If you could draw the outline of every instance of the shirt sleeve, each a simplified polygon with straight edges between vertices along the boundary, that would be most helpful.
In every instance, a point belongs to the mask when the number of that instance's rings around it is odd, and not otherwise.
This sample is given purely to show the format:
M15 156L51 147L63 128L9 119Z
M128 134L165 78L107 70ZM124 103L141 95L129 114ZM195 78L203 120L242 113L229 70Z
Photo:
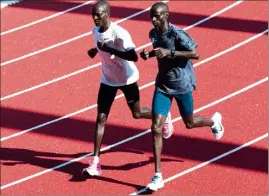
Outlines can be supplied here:
M190 35L189 35L183 30L179 31L177 31L177 39L176 39L180 46L181 47L187 50L191 50L195 49L198 45L197 44Z
M117 33L117 38L120 45L126 50L130 50L135 48L135 44L134 44L132 39L128 31L122 28L123 29L118 30Z

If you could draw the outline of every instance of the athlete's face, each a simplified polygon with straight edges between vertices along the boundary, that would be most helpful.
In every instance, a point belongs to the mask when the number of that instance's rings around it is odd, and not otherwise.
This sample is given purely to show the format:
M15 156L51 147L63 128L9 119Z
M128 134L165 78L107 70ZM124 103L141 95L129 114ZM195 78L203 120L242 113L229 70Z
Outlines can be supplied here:
M98 7L94 7L92 10L92 17L96 26L104 27L104 25L106 22L109 16L109 13L106 11L104 7L98 6L100 7L96 6Z
M163 28L164 24L167 22L168 14L162 7L158 7L154 9L151 9L150 11L150 15L151 21L154 26L154 27L158 29Z

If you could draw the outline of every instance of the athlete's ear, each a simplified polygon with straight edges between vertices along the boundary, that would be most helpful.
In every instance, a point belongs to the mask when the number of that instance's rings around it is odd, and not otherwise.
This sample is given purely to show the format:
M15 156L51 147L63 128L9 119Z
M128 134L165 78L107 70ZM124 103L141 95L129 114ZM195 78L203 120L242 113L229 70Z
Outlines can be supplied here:
M165 18L168 19L169 15L169 13L165 13Z
M107 17L111 16L110 15L110 12L106 12Z

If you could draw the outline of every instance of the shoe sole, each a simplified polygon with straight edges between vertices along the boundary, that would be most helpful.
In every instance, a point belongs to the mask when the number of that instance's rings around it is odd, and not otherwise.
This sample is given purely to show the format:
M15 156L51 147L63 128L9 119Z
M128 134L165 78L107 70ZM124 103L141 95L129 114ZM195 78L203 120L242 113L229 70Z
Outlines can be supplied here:
M155 189L149 186L147 186L148 189L152 191L156 191L164 187L164 184L163 184L159 187L158 187Z
M95 176L99 176L103 173L101 172L94 172L92 173L87 171L86 167L85 169L82 170L82 175Z

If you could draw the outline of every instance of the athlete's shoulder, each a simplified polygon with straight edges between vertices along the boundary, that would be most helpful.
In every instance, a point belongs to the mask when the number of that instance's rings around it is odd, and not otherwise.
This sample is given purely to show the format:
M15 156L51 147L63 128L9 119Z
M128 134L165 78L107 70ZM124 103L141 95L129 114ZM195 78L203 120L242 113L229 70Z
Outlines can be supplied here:
M169 26L175 30L183 30L183 29L176 25L172 23L169 23Z
M173 35L178 39L176 40L180 40L180 44L181 43L183 47L187 48L189 50L197 47L197 42L196 44L195 40L186 32L187 31L177 26L173 25L171 26L172 30L172 35Z
M128 30L117 24L113 23L111 24L112 26L112 28L114 32L121 33L128 33L129 34Z
M113 25L112 32L114 35L115 33L116 38L120 39L124 39L124 40L132 38L131 37L131 36L128 30L124 28L119 25L114 23Z
M178 34L183 34L181 33L187 34L187 32L183 29L175 25L170 23L170 25L172 32Z

